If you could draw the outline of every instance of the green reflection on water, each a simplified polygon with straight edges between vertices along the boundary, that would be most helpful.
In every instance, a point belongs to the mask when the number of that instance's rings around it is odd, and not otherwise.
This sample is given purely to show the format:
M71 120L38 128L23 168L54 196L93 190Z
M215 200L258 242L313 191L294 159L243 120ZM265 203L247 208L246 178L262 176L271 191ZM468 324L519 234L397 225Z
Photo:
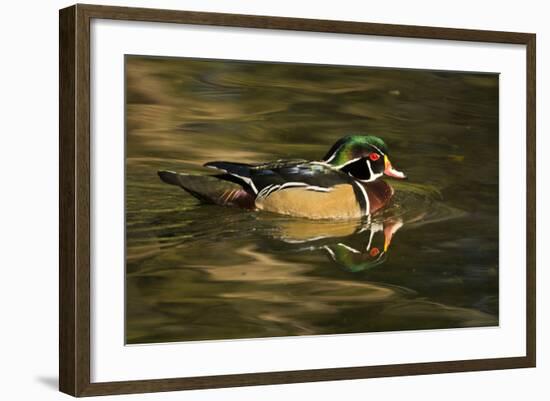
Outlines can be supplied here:
M346 333L397 330L498 325L498 76L493 74L458 73L328 66L208 61L131 56L126 59L127 92L126 185L127 294L126 341L132 343ZM397 192L390 207L366 221L312 221L201 204L187 193L159 181L156 172L162 169L208 174L201 164L213 160L255 162L286 158L319 159L338 138L349 133L366 133L381 136L389 146L394 165L408 174L409 182L391 182Z

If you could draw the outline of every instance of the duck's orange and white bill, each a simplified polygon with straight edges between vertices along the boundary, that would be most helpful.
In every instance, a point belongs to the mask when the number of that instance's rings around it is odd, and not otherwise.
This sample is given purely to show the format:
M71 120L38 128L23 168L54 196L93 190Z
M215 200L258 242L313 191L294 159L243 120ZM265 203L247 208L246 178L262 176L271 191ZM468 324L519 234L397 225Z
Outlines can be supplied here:
M405 179L406 175L402 172L395 169L393 167L388 157L385 154L384 159L385 165L384 174L391 177L401 179Z

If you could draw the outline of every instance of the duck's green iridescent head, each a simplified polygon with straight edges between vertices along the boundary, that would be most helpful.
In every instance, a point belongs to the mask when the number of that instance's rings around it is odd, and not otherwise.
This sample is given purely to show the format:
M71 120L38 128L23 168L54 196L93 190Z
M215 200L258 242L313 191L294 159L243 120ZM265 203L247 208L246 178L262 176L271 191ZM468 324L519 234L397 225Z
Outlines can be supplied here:
M323 159L323 161L340 170L351 175L357 179L364 182L370 182L375 180L385 174L389 176L402 179L405 178L405 174L393 168L388 156L388 148L382 139L376 136L354 135L349 135L338 140L331 148Z

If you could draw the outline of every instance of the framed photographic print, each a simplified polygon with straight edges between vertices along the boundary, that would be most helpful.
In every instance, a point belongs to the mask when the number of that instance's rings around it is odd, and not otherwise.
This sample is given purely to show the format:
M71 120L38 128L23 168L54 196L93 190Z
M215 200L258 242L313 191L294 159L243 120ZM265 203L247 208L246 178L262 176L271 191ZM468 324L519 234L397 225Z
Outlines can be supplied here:
M85 5L76 5L60 11L60 391L76 396L147 392L528 367L535 367L535 34Z

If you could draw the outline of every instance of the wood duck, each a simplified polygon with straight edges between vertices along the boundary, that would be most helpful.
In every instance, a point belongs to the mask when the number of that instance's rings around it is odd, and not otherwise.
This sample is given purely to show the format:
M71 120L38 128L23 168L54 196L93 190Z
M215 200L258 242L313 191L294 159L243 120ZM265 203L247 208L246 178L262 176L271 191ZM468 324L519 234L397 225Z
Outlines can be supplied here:
M265 163L250 164L222 161L207 162L204 166L218 170L219 174L208 176L192 175L170 171L158 171L160 178L167 183L179 186L203 202L226 206L233 206L253 210L262 210L287 215L315 219L344 219L357 218L371 214L384 207L393 195L393 188L385 182L378 179L384 175L400 179L406 178L403 173L394 169L389 159L387 146L382 139L374 136L351 135L342 138L333 145L321 161L293 160L281 160Z

